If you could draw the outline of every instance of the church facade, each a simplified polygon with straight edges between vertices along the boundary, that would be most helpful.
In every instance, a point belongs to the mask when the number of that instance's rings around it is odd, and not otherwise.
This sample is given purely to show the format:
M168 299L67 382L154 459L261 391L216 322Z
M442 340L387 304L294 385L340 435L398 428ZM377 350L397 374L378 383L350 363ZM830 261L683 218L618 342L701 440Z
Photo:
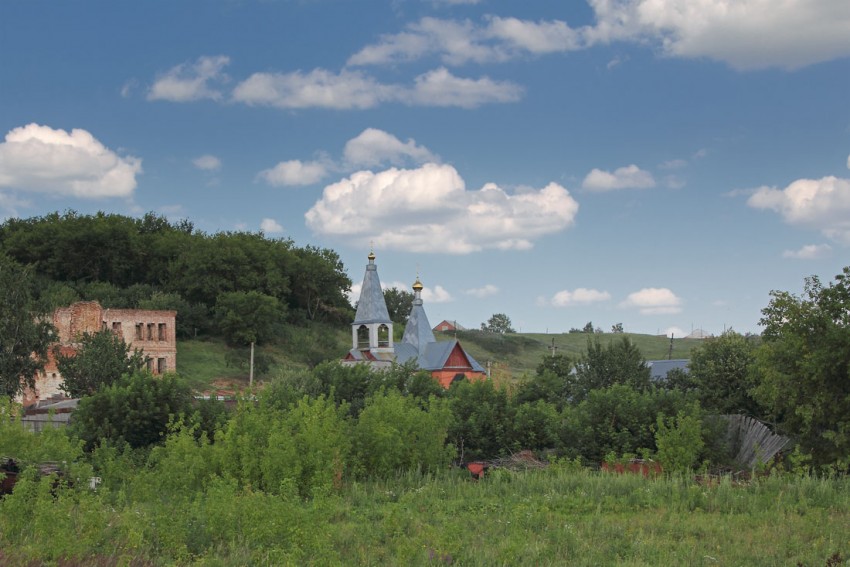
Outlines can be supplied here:
M419 369L427 371L446 389L457 380L480 380L486 377L485 369L465 350L457 339L437 342L424 309L421 294L423 286L418 277L412 287L414 294L413 305L400 343L393 343L393 323L389 316L379 278L374 253L370 253L352 329L352 348L343 360L343 364L368 364L377 369L389 368L393 363L403 364L413 360Z

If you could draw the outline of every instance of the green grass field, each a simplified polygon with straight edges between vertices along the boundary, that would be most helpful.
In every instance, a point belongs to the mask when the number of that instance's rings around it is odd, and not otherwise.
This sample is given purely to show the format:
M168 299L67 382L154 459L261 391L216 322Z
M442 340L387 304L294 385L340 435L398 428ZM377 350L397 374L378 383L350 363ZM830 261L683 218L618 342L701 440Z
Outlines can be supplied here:
M634 334L604 334L590 335L582 333L545 334L533 333L517 333L505 335L486 334L474 331L456 333L436 333L438 341L457 337L464 347L482 365L490 364L506 369L514 379L526 374L533 374L543 357L550 354L553 341L558 354L565 354L576 358L586 350L588 338L598 338L604 344L627 337L636 344L647 360L690 358L691 350L703 343L698 339L674 339L671 354L669 338L657 336ZM269 356L274 360L268 372L254 374L258 381L272 379L286 369L305 367L323 360L340 360L350 347L350 329L345 328L317 327L311 330L294 328L289 331L287 338L275 344L258 347L257 353ZM192 387L199 390L214 388L215 381L237 385L248 385L247 359L241 366L228 363L226 356L229 349L220 339L178 341L178 373L185 378Z
M203 491L190 493L169 492L168 488L185 472L177 469L163 487L103 486L98 493L62 490L55 498L48 491L29 487L0 503L0 564L103 565L487 565L666 566L670 565L829 566L846 565L850 550L850 480L777 475L738 485L725 477L709 487L683 477L649 479L552 466L545 470L518 472L499 470L476 482L460 469L429 476L406 472L392 479L348 484L336 491L307 501L262 493L223 479L210 479Z

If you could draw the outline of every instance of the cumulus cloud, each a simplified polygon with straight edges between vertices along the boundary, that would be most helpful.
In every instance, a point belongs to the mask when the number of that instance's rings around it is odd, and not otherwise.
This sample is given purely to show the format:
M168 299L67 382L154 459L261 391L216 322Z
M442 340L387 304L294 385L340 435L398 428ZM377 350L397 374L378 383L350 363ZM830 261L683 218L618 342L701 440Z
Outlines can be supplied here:
M282 233L284 230L282 225L281 225L275 220L271 218L263 218L260 224L260 228L264 233L269 234Z
M228 78L223 72L224 67L228 65L230 61L229 57L223 56L203 56L193 63L186 63L178 65L158 77L149 91L147 96L148 100L165 100L175 102L186 102L204 99L220 100L222 96L221 91L213 85L226 82Z
M786 223L804 228L820 230L822 234L828 238L846 245L850 245L850 180L831 176L818 179L802 179L795 181L784 189L763 186L750 196L747 202L752 208L770 210L780 214Z
M281 162L272 168L261 171L257 176L270 185L275 186L287 186L308 185L317 183L327 175L327 166L320 162L315 161L305 162L298 160L288 160L290 161Z
M193 165L198 169L205 171L218 171L221 167L221 163L220 159L212 155L207 154L198 157L192 160Z
M669 288L645 288L627 295L627 299L619 305L625 308L637 308L641 314L649 315L656 314L673 314L681 312L681 299L674 294Z
M806 260L823 258L829 256L832 250L831 246L827 244L823 244L819 245L806 245L798 250L785 250L782 255L783 258Z
M551 305L558 307L568 307L578 305L585 305L593 303L601 302L610 300L611 296L607 291L601 291L594 289L578 288L573 291L563 290L558 292L551 298Z
M655 186L655 181L651 173L640 169L637 165L632 164L630 165L616 169L613 173L594 168L584 179L582 184L582 188L592 191L602 192L621 189L630 189L649 188Z
M416 77L412 86L381 84L373 78L358 71L344 70L337 74L323 69L316 69L308 73L298 71L290 73L256 73L235 87L233 94L233 100L247 104L269 106L286 109L313 108L358 109L372 108L386 102L394 102L416 106L454 106L473 108L487 103L514 102L521 97L523 89L514 83L494 81L486 77L471 79L454 76L444 68L439 68Z
M713 59L742 70L776 67L791 69L850 55L850 5L844 0L734 0L588 0L596 18L593 25L573 27L560 20L535 21L487 16L480 21L442 19L427 17L408 25L399 33L382 35L376 42L361 49L348 60L348 65L354 66L403 63L427 57L437 57L446 65L501 62L525 56L568 52L616 42L627 42L654 47L662 54L673 57Z
M659 46L664 54L677 57L714 59L741 70L775 67L791 69L850 55L850 4L843 0L788 0L781 2L769 0L703 0L696 2L689 0L589 0L597 19L596 25L582 30L585 44L609 43L617 40L647 42Z
M9 131L0 147L0 186L17 190L89 198L114 197L126 197L131 195L136 186L136 176L142 172L141 160L131 156L120 156L106 147L84 129L74 129L69 132L32 123Z
M578 204L564 187L553 182L539 190L526 190L509 193L491 182L475 192L467 190L463 179L452 166L428 163L417 169L389 169L381 172L359 171L325 188L322 197L305 215L307 225L316 233L344 238L364 245L374 238L390 248L419 252L439 252L463 254L489 249L529 249L536 238L561 231L572 225L578 210Z
M473 288L465 291L466 294L471 295L478 298L484 298L495 295L499 292L499 288L492 284L487 284L482 287L478 288Z
M432 288L425 286L422 291L421 296L424 302L429 303L443 303L452 301L453 299L449 292L439 285L437 285Z
M346 162L351 165L361 167L372 167L387 163L394 165L402 165L408 160L416 163L435 162L440 160L426 148L418 145L413 139L403 142L396 137L382 130L373 128L366 128L361 134L345 143L344 156Z
M461 21L426 17L408 25L401 33L382 35L377 43L365 47L348 59L348 66L372 65L412 61L428 55L438 56L447 65L461 65L471 62L478 63L501 62L524 55L572 51L581 47L579 33L562 21L534 21L488 16L484 22L479 24L467 20Z

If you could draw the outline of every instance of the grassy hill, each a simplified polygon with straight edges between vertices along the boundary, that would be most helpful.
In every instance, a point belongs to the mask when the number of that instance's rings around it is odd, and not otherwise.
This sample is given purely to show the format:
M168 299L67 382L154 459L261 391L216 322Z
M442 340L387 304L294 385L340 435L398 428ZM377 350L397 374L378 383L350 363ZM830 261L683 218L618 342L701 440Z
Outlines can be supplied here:
M463 331L456 333L435 333L438 340L458 339L469 353L485 366L489 362L515 378L533 373L543 357L550 354L553 342L557 353L577 357L586 350L588 339L598 338L604 344L627 337L637 345L647 360L667 359L670 354L670 339L662 336L634 334L603 334L565 333L561 334L521 333L498 335L476 331ZM310 367L322 361L341 359L350 347L350 328L316 325L309 328L290 328L285 339L273 344L257 347L255 358L265 357L271 361L267 372L255 371L255 379L261 381L270 379L287 370ZM243 389L248 383L248 351L233 351L219 339L178 341L178 372L197 390L219 389L228 390ZM703 343L698 339L673 339L672 358L689 358L691 350Z

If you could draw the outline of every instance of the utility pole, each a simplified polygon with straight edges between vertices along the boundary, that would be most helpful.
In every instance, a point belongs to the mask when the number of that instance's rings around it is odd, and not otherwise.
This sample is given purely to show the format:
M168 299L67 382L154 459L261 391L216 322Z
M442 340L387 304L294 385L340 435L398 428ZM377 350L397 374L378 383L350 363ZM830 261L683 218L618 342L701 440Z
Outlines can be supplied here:
M249 382L249 389L251 389L253 384L254 364L254 343L252 340L251 344L250 355Z
M552 354L552 358L556 357L555 356L556 351L558 348L559 347L555 346L555 339L556 338L552 337L552 343L548 350L550 350Z

